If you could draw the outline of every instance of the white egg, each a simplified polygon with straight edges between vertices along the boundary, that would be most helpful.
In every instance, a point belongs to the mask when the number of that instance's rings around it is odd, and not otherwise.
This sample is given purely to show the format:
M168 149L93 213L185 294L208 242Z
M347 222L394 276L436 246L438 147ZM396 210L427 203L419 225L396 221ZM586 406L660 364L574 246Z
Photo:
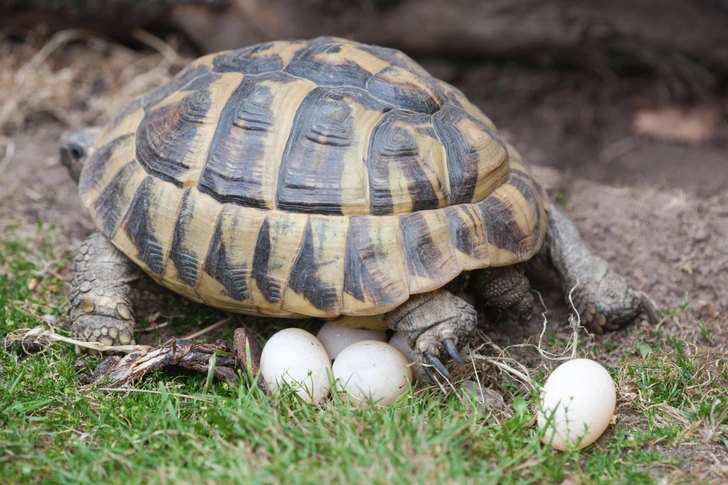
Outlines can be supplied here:
M335 359L343 349L354 343L365 340L386 341L386 330L372 330L365 328L371 324L370 319L377 317L345 317L346 319L339 319L335 321L330 321L324 324L319 331L316 336L323 345L331 359ZM354 328L338 324L335 322L339 322L358 327ZM373 323L384 323L377 320L378 321Z
M329 357L321 343L311 334L304 330L296 328L289 328L280 331L273 335L264 346L261 356L260 370L270 392L278 391L284 382L296 387L296 393L308 402L320 402L329 395L329 375L333 375Z
M541 408L538 413L538 424L540 429L547 428L543 441L559 450L565 450L567 446L574 445L583 448L591 444L601 436L608 426L614 413L616 405L616 392L613 380L606 369L598 363L588 359L574 359L559 366L548 378L541 392Z
M333 366L333 373L337 383L352 399L356 404L363 404L370 399L380 405L389 405L407 390L412 379L412 374L405 356L398 350L385 342L373 341L361 341L350 346L343 350L336 359Z
M407 340L401 332L395 332L388 343L403 353L409 362L412 363L416 361L414 350L408 344ZM422 366L418 364L410 365L414 381L421 380L427 381L429 379Z

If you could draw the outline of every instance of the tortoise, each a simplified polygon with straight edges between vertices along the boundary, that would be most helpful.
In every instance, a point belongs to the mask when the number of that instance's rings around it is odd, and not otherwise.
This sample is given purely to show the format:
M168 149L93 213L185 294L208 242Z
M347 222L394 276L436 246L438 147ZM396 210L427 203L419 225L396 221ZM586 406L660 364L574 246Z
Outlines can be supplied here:
M276 41L204 56L192 63L171 80L135 100L103 127L88 127L62 136L61 159L79 185L80 198L98 230L85 241L75 259L69 316L77 339L113 344L133 344L134 317L129 286L144 271L158 283L196 302L243 314L293 318L314 317L330 319L345 315L379 315L362 321L403 332L420 361L449 376L441 360L462 361L459 353L477 326L477 311L453 292L470 287L479 305L508 310L522 319L532 316L533 298L522 263L539 255L554 264L566 292L576 286L572 298L588 327L597 332L619 328L644 311L652 321L655 313L640 292L585 247L574 225L553 204L517 151L500 137L494 124L456 88L434 77L401 51L323 36L308 41Z

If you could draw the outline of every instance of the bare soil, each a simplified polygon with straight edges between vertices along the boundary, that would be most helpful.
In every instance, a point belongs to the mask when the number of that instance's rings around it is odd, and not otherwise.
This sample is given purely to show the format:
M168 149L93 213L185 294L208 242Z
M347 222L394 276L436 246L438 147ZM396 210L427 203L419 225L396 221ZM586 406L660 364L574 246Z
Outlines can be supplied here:
M695 322L700 321L715 339L703 349L716 359L728 357L728 123L726 119L726 97L719 92L697 103L719 113L711 137L699 143L688 144L637 136L631 122L639 110L673 104L669 88L660 80L606 76L592 72L569 72L506 64L464 66L424 60L425 67L455 83L494 120L506 137L534 164L553 197L565 205L588 245L652 298L658 309L675 309L688 298L689 314L680 314L660 324L664 333L695 342L701 330ZM33 232L38 222L57 227L58 249L68 256L93 229L77 198L76 187L58 161L58 139L65 129L84 123L103 123L118 104L149 84L149 79L132 90L122 91L120 77L124 72L127 86L149 69L157 69L156 83L169 74L181 60L154 53L134 53L125 49L82 45L66 48L44 60L31 76L36 90L63 91L68 94L58 101L49 95L47 104L22 104L24 111L12 124L0 125L0 158L0 192L0 232L11 226ZM689 444L657 446L663 453L690 457L677 476L705 476L706 470L728 465L728 455L723 446ZM569 311L556 284L548 275L535 274L534 283L545 299L551 331L568 332L566 321ZM502 345L521 341L540 331L542 322L537 317L523 327L496 321L486 327L491 338ZM1 62L16 73L36 50L0 41ZM628 350L645 334L646 322L637 322L632 328L606 337L595 336L597 343L607 339ZM5 94L20 89L9 76L0 90ZM0 94L0 114L13 95ZM618 418L644 426L638 418L626 414ZM63 115L54 112L60 103Z

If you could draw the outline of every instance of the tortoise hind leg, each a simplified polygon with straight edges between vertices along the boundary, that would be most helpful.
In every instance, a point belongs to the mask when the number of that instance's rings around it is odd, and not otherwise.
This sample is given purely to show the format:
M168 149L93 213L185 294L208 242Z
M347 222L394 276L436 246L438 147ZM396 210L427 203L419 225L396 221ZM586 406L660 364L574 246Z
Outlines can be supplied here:
M99 342L106 345L126 345L134 343L133 329L135 324L130 297L130 284L140 277L140 269L100 234L94 232L82 245L75 259L74 270L69 298L71 304L70 316L75 336L80 341Z
M548 215L548 227L543 251L561 276L562 287L567 298L573 288L573 301L576 308L590 330L600 333L606 330L619 329L634 319L643 310L653 324L657 321L653 308L647 300L623 277L610 269L606 261L590 252L581 239L575 226L562 212L552 205Z
M418 360L432 379L432 374L429 367L433 367L447 379L451 376L439 360L447 355L460 364L464 363L457 350L459 346L469 341L477 323L477 313L472 305L442 288L428 293L411 296L407 301L394 310L384 315L389 327L402 333L417 356Z

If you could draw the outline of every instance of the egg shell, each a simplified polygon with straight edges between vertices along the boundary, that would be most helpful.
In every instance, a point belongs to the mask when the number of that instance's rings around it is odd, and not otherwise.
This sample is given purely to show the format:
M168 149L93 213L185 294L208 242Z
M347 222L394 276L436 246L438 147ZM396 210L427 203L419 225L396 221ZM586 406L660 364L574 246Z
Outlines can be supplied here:
M364 404L370 399L380 405L391 404L408 389L413 377L405 356L398 350L385 342L375 341L361 341L348 347L341 352L335 361L333 367L333 373L337 383L350 397L356 404Z
M343 349L354 343L365 340L386 341L386 330L371 330L364 328L353 328L340 325L330 320L322 326L316 336L323 345L331 359L335 359ZM350 317L353 319L352 324L356 324L356 319L362 319L362 326L366 325L367 321L370 317Z
M329 375L332 375L331 361L322 344L310 333L304 330L296 328L290 328L279 331L270 338L262 350L260 370L270 392L277 392L284 382L296 387L297 394L307 402L322 402L329 394Z
M580 449L588 446L598 439L608 427L616 407L616 392L613 380L606 369L596 362L588 359L574 359L559 366L548 378L541 392L541 408L538 413L538 425L541 430L548 426L542 441L559 450L566 450L568 446L577 445Z
M410 364L410 367L414 381L420 381L418 380L428 381L429 379L422 366L416 362L416 357L413 349L408 344L407 340L401 332L395 332L390 339L388 343L404 354Z

